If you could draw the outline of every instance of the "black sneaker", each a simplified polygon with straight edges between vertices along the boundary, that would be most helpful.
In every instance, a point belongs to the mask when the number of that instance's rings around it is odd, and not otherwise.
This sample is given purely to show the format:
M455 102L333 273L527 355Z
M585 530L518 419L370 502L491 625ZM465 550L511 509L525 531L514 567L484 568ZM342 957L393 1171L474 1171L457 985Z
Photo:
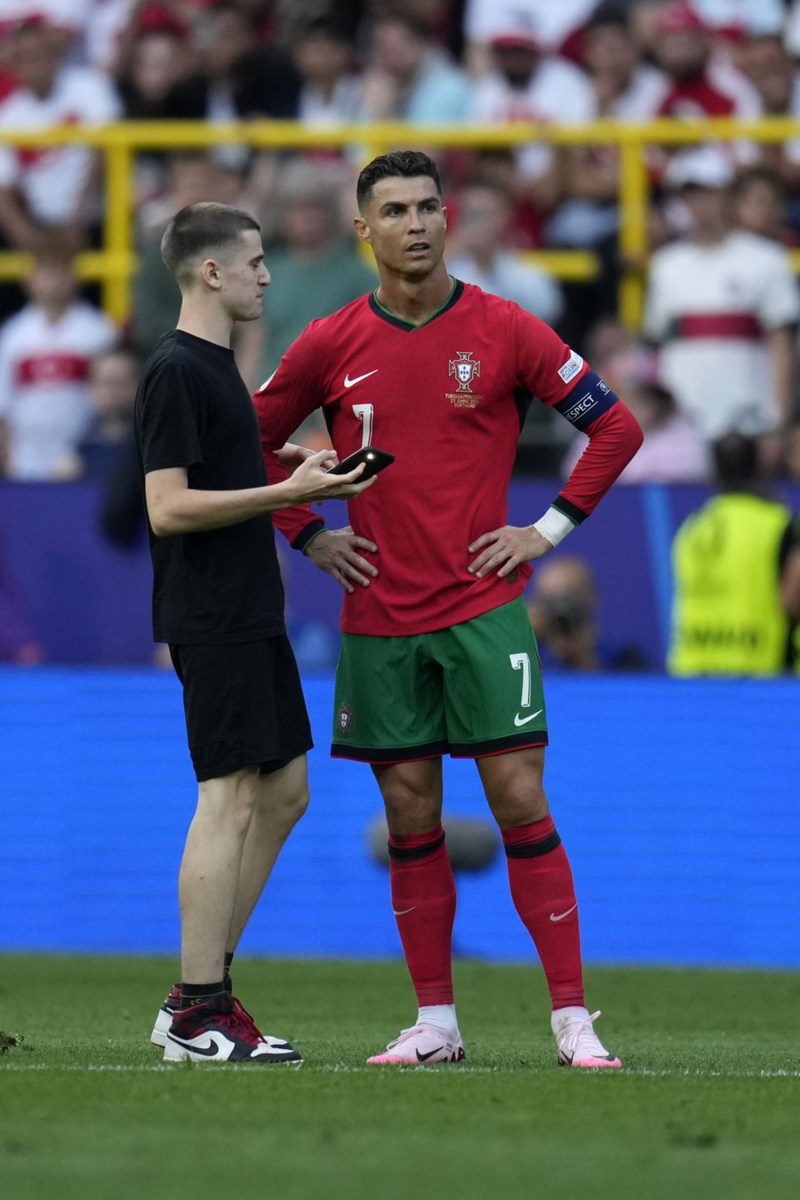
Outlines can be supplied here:
M157 1015L151 1035L151 1043L163 1049L166 1044L166 1037L175 1013L180 1009L181 997L180 982L175 982L162 1003ZM226 991L231 992L230 976L226 975L225 982Z
M166 1037L164 1060L174 1062L188 1059L195 1062L249 1062L269 1064L302 1062L302 1056L285 1040L261 1034L251 1017L237 999L226 993L211 1001L180 1010L175 1013Z

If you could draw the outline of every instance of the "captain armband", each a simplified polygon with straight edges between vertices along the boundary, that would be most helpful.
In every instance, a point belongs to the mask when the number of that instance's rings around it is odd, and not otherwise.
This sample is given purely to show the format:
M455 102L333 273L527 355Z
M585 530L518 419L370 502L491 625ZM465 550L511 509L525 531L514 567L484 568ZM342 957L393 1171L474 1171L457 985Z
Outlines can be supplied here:
M566 397L552 406L579 431L584 432L591 423L616 403L618 397L596 372L589 371Z
M538 531L543 537L555 547L575 528L575 524L562 512L551 506L543 516L538 521L534 522L532 527Z

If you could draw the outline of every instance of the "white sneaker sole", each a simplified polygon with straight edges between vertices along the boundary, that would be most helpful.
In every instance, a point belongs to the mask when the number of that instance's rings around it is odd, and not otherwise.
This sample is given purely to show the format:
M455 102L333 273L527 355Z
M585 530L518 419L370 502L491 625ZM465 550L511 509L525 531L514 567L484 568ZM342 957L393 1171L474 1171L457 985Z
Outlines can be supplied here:
M167 1009L162 1006L159 1010L152 1032L150 1040L153 1045L159 1048L164 1049L167 1043L167 1036L172 1020L172 1013Z

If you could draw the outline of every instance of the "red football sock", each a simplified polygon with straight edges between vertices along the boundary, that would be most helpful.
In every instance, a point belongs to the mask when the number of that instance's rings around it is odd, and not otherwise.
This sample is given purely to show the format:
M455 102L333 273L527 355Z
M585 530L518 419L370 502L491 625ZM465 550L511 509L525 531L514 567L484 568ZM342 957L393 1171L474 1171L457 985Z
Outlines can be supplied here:
M547 981L553 1009L584 1005L584 997L577 902L569 862L551 816L527 825L503 831L511 893L516 909L534 941Z
M389 836L391 896L406 962L420 1005L453 1004L452 959L452 937L456 906L455 880L444 840L444 831L441 825L425 834Z

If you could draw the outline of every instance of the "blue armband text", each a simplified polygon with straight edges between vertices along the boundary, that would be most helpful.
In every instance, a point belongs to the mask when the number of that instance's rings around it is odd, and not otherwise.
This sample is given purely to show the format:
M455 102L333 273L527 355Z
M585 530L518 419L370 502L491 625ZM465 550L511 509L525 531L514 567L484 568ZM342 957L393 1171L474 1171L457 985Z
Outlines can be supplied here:
M577 429L583 432L596 419L617 401L617 396L597 373L589 371L565 398L553 406L565 418Z

